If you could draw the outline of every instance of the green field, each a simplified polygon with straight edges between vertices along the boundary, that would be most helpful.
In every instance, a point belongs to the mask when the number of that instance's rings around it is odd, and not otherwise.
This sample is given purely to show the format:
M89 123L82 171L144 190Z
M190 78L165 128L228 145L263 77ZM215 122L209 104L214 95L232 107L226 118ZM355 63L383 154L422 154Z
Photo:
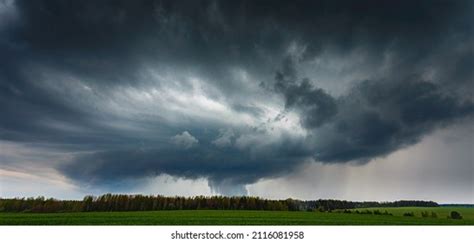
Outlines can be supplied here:
M386 211L393 214L395 216L403 216L404 213L408 212L412 212L415 214L415 218L422 218L421 214L423 211L431 213L431 212L435 212L440 219L446 219L451 211L455 211L460 212L464 220L465 219L470 221L474 221L474 207L417 207L389 207L385 208L368 208L358 209L359 211L366 210L375 211L373 210L378 210L382 212ZM356 210L351 210L354 211Z
M377 208L378 210L391 212L394 216L382 215L368 215L340 213L271 211L242 211L220 210L197 210L165 211L121 212L89 212L67 213L0 213L0 225L474 225L474 208L451 207L421 208L407 207L409 208ZM464 219L460 220L447 219L447 215L453 210L461 213ZM421 218L421 211L433 211L438 214L438 218ZM415 217L402 216L404 212L415 212Z

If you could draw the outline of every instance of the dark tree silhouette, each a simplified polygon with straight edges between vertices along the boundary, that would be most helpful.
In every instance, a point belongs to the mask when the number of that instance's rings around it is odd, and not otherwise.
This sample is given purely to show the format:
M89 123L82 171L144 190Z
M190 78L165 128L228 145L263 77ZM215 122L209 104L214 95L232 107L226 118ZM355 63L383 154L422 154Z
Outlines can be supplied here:
M0 212L78 212L101 211L141 211L164 210L194 210L198 209L215 210L262 210L285 211L327 211L371 207L390 207L413 206L435 207L439 204L429 201L415 201L377 202L354 202L342 200L322 199L314 201L305 201L293 199L279 200L270 200L257 197L242 196L238 197L211 196L211 197L200 196L190 197L167 197L159 195L135 195L105 194L97 197L91 196L86 196L81 200L57 200L52 198L46 199L44 197L28 198L0 199ZM360 213L368 213L383 214L377 210L373 212L366 210ZM457 218L455 214L453 218Z

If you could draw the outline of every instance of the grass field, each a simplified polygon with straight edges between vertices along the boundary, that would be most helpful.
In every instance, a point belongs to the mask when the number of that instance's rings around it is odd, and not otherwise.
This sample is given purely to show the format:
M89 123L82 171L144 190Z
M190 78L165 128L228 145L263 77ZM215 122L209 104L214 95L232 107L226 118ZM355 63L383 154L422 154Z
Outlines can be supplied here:
M133 212L90 212L68 213L0 213L0 225L474 225L474 208L451 207L423 208L407 207L409 208L376 208L382 212L386 210L394 215L368 215L339 213L307 212L253 211L209 210L155 211ZM462 220L446 219L450 211L458 211L463 216ZM421 211L433 211L438 214L438 218L421 218ZM415 212L415 217L402 216L404 212Z
M423 217L420 215L424 211L429 213L434 212L437 214L438 218L445 219L447 218L451 211L456 211L461 213L462 217L467 220L474 221L474 208L472 207L435 207L437 208L429 207L388 207L386 208L370 208L358 209L359 211L366 210L375 211L373 210L378 210L382 212L386 211L393 214L395 216L403 216L404 213L409 212L413 212L417 218Z

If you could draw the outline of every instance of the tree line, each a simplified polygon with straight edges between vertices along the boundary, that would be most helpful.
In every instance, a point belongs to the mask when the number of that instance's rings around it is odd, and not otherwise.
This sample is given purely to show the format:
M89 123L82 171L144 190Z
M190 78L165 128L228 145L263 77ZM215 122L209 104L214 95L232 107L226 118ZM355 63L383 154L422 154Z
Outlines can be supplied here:
M431 201L409 200L403 200L391 202L382 202L370 201L358 202L342 200L326 199L322 199L314 201L306 201L307 208L312 209L316 209L320 211L330 211L340 209L370 208L381 207L438 207L439 205L435 202Z
M107 211L143 211L166 210L256 210L281 211L330 211L338 209L349 209L369 207L395 207L412 206L435 207L439 205L431 201L407 201L385 202L356 202L341 200L329 200L323 199L310 201L294 200L296 199L277 200L263 199L258 197L242 196L236 196L230 197L220 196L170 197L158 195L135 195L113 194L105 194L97 197L93 196L87 196L80 200L59 200L52 198L36 197L38 198L26 198L0 199L0 212L84 212Z

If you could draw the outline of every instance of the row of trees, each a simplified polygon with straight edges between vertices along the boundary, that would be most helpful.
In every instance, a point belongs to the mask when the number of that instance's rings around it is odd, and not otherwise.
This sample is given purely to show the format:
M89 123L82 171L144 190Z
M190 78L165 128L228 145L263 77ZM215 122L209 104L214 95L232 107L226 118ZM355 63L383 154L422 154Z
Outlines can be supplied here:
M51 198L46 199L43 197L39 197L35 198L26 198L4 199L0 199L0 212L77 212L82 211L83 207L82 201L64 200L58 200Z
M439 206L436 202L430 201L406 200L400 200L402 201L386 202L360 202L356 203L356 208L375 207L437 207Z
M162 196L126 195L120 195L106 194L98 197L86 196L83 201L83 211L137 211L160 210L192 210L203 209L226 210L272 210L276 211L291 210L291 199L287 200L270 200L253 197L244 196L240 197L231 197L215 196L207 197L203 196L189 197L166 197Z
M305 201L306 208L312 209L316 209L320 211L330 211L340 209L370 208L379 207L437 207L439 206L436 202L430 201L404 200L391 202L378 202L372 201L362 202L358 202L342 200L324 199L313 201Z
M134 195L106 194L97 197L91 196L87 196L82 200L57 200L52 198L46 199L44 197L30 198L0 199L0 211L7 212L80 212L103 211L140 211L163 210L195 210L200 209L223 210L260 210L283 211L312 211L316 210L323 211L331 211L337 209L350 209L368 207L399 207L399 205L408 206L438 206L435 202L415 201L409 201L387 202L382 203L374 202L356 202L337 200L328 200L304 201L291 199L281 200L270 200L257 197L239 196L232 197L216 196L207 197L203 196L189 197L167 197L159 195L155 196L151 195Z

